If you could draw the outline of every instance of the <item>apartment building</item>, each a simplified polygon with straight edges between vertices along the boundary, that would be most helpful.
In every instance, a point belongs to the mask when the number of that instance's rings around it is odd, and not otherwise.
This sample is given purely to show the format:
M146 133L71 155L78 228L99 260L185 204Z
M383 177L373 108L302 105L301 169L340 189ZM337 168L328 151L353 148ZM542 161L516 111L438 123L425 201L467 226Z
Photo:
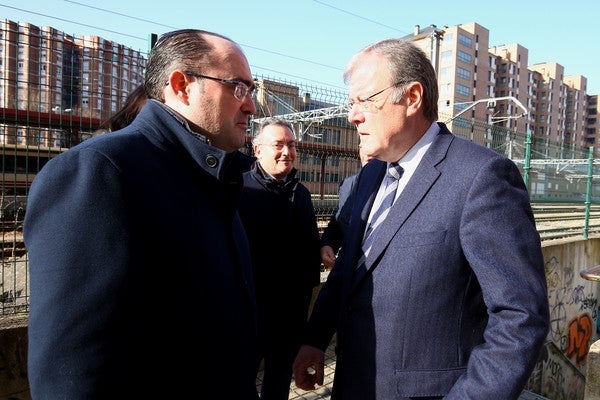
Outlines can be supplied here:
M564 140L566 105L566 88L562 83L564 75L564 66L555 62L546 62L532 65L528 68L539 73L540 81L538 87L537 103L536 112L537 118L535 126L535 137L538 141L542 140L548 143L555 142L562 143Z
M82 36L74 41L82 52L81 67L78 76L81 80L80 87L72 89L78 90L81 96L77 104L71 106L81 108L81 113L104 120L121 108L121 104L129 93L144 82L144 72L146 64L146 55L117 43L103 39L97 36Z
M142 83L146 59L144 54L121 45L95 36L74 37L51 27L40 27L27 23L2 20L0 25L0 106L8 113L16 116L14 125L4 123L1 143L42 145L48 147L69 147L95 130L99 124L119 108L127 95L134 87Z
M536 74L528 69L528 49L518 44L494 46L489 49L491 58L496 57L496 98L502 98L509 97L515 99L529 112L525 115L521 116L525 111L513 101L506 100L496 101L497 111L497 116L491 118L490 122L504 123L504 127L521 132L526 132L534 126L535 117L537 85L539 80ZM516 117L507 120L508 116Z
M560 143L562 147L595 145L600 134L596 117L591 118L588 102L598 98L586 95L587 79L582 76L564 76L564 66L554 62L529 65L529 50L518 44L490 46L490 30L474 22L454 26L415 28L413 34L406 36L428 54L438 74L439 86L439 120L447 123L454 133L495 149L509 142L515 134L533 133L535 146L550 158L564 158L562 150L549 151L549 144ZM13 162L15 169L20 171L33 164L27 156L28 145L46 149L42 162L35 163L34 173L46 160L91 135L99 124L120 108L128 93L143 81L147 55L97 36L74 37L51 27L40 27L27 23L0 20L0 107L4 117L0 124L0 146L16 146L17 155ZM299 167L302 178L313 192L324 198L337 193L337 182L358 170L358 138L341 105L346 99L346 93L333 93L270 79L257 79L258 90L255 99L258 111L255 120L272 115L283 115L295 125L300 144ZM26 188L31 178L27 179L20 183Z
M476 22L441 28L432 25L423 29L416 25L413 34L406 37L423 49L429 56L438 73L440 99L439 103L440 121L446 121L455 133L484 144L494 146L504 136L510 138L510 132L532 133L538 148L554 143L584 147L599 141L600 131L587 126L586 113L586 93L587 79L583 76L565 76L563 66L555 62L550 62L530 65L526 48L517 43L505 45L489 45L490 31ZM488 124L492 127L479 132L475 127L476 122ZM563 157L563 154L549 154L550 157Z
M585 136L584 140L589 147L593 146L596 150L600 145L600 120L597 118L600 113L600 105L598 102L598 95L591 95L587 97L587 106L585 128L586 126Z
M40 27L24 22L0 20L0 110L2 117L0 124L0 150L3 155L3 165L0 189L5 193L24 194L38 170L51 158L68 148L91 136L101 123L120 107L129 92L136 86L142 83L146 59L145 54L96 36L74 37L51 27Z
M586 133L586 123L587 101L586 89L587 85L587 78L580 75L564 76L563 83L566 87L565 130L565 134L564 143L581 147L591 147L590 143L590 139Z

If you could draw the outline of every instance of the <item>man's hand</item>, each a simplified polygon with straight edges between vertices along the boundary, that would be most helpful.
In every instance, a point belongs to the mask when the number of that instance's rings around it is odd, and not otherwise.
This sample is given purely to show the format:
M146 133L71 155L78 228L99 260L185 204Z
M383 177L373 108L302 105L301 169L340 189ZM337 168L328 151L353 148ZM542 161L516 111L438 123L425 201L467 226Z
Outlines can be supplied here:
M305 390L313 390L317 387L315 385L323 386L324 374L324 352L321 350L312 346L306 345L302 345L293 364L293 371L295 383L298 388Z
M327 245L321 247L320 251L321 259L323 264L327 269L331 269L334 265L336 260L336 257L332 247Z

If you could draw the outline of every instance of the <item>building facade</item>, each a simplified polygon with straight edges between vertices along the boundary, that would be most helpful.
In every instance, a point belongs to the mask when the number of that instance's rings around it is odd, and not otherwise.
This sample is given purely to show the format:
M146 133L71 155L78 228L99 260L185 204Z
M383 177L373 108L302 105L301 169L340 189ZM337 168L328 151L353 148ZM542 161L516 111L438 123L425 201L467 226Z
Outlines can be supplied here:
M597 147L600 133L596 116L598 98L586 94L587 79L582 76L565 76L563 66L553 62L529 65L529 50L518 44L490 46L490 30L474 22L453 26L416 28L407 38L427 52L439 77L439 120L447 123L454 133L492 148L507 146L507 155L513 156L514 135L532 133L535 149L550 158L563 159L574 155L568 150L575 147ZM142 83L147 54L95 36L74 37L51 27L38 27L28 23L0 20L0 103L3 119L0 123L0 146L14 148L17 154L10 164L18 171L29 171L26 178L10 179L3 171L5 186L17 182L25 189L44 161L90 136L102 122L119 109L129 93ZM359 170L358 149L359 140L355 127L349 124L343 106L348 94L257 76L255 122L272 115L283 116L294 124L299 140L298 162L299 176L317 197L323 200L336 196L339 181ZM34 165L26 156L32 147L45 155Z
M438 74L440 98L439 106L440 120L448 122L454 132L482 143L493 143L498 140L507 132L531 132L538 148L554 143L560 143L565 146L597 147L600 135L599 129L589 126L587 118L587 78L581 75L565 76L564 67L556 62L551 62L529 65L528 49L517 43L506 45L491 46L489 42L490 33L488 29L476 23L472 22L440 29L433 25L423 29L416 25L413 34L406 37L424 50L429 56ZM483 122L492 126L487 132L477 134L473 121ZM559 153L548 156L560 158L569 155Z
M10 144L37 145L45 147L68 147L83 139L120 107L129 92L143 81L146 55L116 43L94 36L73 37L51 27L40 27L27 23L2 20L0 26L0 105L6 114L15 116L15 124L4 124L2 128L3 134L0 143Z
M146 55L116 43L94 36L73 37L51 27L40 27L27 23L2 20L0 24L0 109L3 117L0 123L0 143L4 164L0 189L5 193L24 194L35 175L46 161L68 148L91 136L101 123L120 108L129 92L143 81L143 75L146 63Z

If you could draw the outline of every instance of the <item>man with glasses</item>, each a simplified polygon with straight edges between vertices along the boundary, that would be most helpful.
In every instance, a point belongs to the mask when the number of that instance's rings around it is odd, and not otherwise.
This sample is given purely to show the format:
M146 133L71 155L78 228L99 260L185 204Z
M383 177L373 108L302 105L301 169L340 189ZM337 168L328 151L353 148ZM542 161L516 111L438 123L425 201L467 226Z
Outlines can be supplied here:
M332 399L356 400L389 399L518 399L537 361L548 331L549 317L544 262L527 191L518 168L511 160L492 150L453 135L444 124L437 122L438 85L433 67L423 51L410 42L390 38L368 46L350 60L343 76L349 87L349 121L357 127L362 151L374 158L361 170L356 186L350 226L341 252L316 301L294 369L296 386L308 390L323 382L324 351L336 332L336 367Z
M238 44L223 36L200 30L187 29L168 33L160 38L149 57L144 85L148 99L133 122L123 129L89 139L50 161L36 177L30 192L23 235L29 252L31 290L28 366L33 399L186 398L256 400L257 324L254 286L248 244L237 209L242 187L242 173L251 167L252 159L237 150L245 144L248 118L256 111L251 94L255 88L247 59Z
M319 234L310 192L297 178L294 166L297 154L295 137L292 125L283 119L269 118L261 122L252 143L257 160L253 169L244 174L244 187L240 204L240 214L249 240L255 279L261 351L260 358L264 361L261 391L261 400L288 400L292 373L292 364L300 345L300 338L306 322L313 289L320 281Z

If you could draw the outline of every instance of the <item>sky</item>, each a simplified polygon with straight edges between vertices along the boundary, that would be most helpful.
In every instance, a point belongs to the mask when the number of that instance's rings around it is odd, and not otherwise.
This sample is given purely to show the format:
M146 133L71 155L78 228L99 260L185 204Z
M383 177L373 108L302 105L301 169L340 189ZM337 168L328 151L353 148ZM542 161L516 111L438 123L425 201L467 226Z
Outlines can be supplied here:
M283 80L290 83L299 82L345 92L342 76L344 67L351 56L365 46L380 39L405 36L412 33L416 24L424 28L433 24L439 28L474 22L490 30L490 46L518 43L529 50L529 64L555 62L565 67L565 75L583 75L588 79L587 94L600 94L600 55L596 34L600 5L596 0L574 0L563 6L527 1L506 0L502 2L478 1L450 1L356 0L213 0L179 1L175 2L148 0L143 2L116 0L87 1L83 0L0 0L0 17L19 22L27 22L40 26L51 26L73 36L96 35L144 52L148 50L149 36L181 28L199 28L226 35L241 45L249 61L253 74Z

